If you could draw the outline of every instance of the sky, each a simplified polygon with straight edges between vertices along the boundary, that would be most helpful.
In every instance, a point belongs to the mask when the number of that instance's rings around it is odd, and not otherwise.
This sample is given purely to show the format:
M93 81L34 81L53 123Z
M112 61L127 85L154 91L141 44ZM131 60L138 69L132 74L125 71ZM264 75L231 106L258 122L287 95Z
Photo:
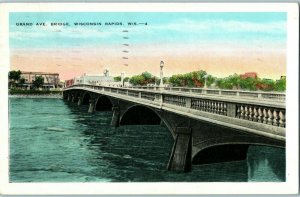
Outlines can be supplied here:
M89 13L81 12L16 12L10 14L9 20L10 64L12 70L55 72L59 73L62 80L69 79L84 73L93 74L102 74L105 68L109 69L111 75L117 76L124 71L127 77L147 71L159 77L159 65L161 60L165 62L164 69L165 76L199 70L205 70L210 74L219 77L224 77L236 73L241 74L247 72L257 72L259 77L277 79L286 74L286 43L287 37L286 20L286 13L282 12L174 12L93 12ZM50 23L69 23L64 26L52 25ZM32 24L23 26L25 22ZM128 25L134 22L138 25ZM84 25L75 25L82 22ZM86 25L92 23L98 25Z

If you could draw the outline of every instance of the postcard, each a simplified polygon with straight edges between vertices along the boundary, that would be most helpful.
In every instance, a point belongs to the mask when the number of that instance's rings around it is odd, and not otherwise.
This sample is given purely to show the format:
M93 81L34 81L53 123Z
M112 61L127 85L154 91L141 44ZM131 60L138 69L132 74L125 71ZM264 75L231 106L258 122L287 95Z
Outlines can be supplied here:
M24 195L29 194L87 194L235 194L294 194L298 192L299 140L298 118L299 64L299 20L298 5L293 3L72 3L1 3L0 8L1 17L0 50L1 103L0 170L0 194Z

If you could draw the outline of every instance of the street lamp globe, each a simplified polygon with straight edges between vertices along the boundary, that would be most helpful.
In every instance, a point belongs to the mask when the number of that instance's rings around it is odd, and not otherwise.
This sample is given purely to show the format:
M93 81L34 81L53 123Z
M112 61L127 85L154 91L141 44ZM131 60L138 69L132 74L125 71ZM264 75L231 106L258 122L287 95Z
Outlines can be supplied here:
M161 61L160 64L161 69L162 69L164 65L164 61Z

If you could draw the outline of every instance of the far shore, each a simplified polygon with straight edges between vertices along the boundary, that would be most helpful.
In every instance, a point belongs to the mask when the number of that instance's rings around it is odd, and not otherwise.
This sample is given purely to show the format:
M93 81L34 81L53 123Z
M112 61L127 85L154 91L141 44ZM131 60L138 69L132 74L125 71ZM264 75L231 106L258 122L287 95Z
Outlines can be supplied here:
M62 94L9 94L8 97L11 98L54 98L61 99L63 98Z

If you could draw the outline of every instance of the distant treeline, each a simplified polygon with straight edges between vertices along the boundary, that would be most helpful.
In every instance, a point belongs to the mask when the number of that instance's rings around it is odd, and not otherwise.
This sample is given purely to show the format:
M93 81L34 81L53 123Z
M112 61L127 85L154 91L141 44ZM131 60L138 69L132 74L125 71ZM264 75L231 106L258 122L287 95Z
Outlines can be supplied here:
M277 80L269 79L262 79L258 77L249 77L241 76L237 74L234 74L224 78L218 78L211 75L205 71L201 70L200 71L196 71L183 74L177 74L167 78L167 77L163 78L164 82L174 87L198 87L203 88L206 82L206 87L210 88L231 89L249 90L276 91L286 91L286 79L287 78L283 77ZM142 86L151 84L154 85L158 85L160 80L159 78L146 71L139 75L136 75L129 78L125 78L125 81L129 81L133 85L138 85ZM120 81L122 77L115 77L115 81Z

